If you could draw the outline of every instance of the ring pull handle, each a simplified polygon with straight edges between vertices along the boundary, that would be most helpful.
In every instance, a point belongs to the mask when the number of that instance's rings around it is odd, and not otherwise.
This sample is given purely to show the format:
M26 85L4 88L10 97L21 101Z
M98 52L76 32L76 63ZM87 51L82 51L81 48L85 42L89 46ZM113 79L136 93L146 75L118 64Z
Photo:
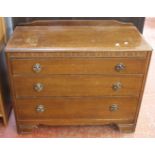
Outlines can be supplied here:
M112 104L109 108L110 111L113 112L118 110L119 108L117 104Z
M125 70L125 65L121 63L120 63L115 66L115 70L118 72Z
M37 64L33 65L33 70L36 74L37 73L41 72L42 69L40 64L39 63L35 63Z
M36 112L41 113L45 111L44 105L37 105L36 110Z
M122 88L122 84L119 82L117 82L113 84L112 87L113 90L116 91L120 90Z
M43 90L44 86L42 83L38 83L34 85L34 90L38 92L41 92Z

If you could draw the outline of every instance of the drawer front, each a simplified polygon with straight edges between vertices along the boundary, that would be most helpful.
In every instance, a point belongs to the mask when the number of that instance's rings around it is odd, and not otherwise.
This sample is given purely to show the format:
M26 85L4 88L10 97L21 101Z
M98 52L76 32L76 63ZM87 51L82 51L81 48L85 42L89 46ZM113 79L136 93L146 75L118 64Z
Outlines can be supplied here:
M142 76L99 76L93 75L95 76L81 75L83 76L77 75L67 76L56 75L52 75L54 76L47 77L41 76L43 77L28 77L14 76L14 86L16 94L16 97L31 97L29 96L35 97L44 96L105 96L118 95L116 96L123 95L127 95L132 96L139 95L140 90L142 82Z
M145 59L134 59L108 58L59 58L55 58L53 59L37 59L33 60L29 59L25 60L26 59L14 59L11 61L12 65L12 70L13 74L35 74L39 75L44 74L139 74L144 73L145 65Z
M134 119L138 101L136 98L105 98L100 97L100 98L93 98L87 97L80 98L76 97L75 98L65 97L59 98L57 97L52 97L54 98L46 99L48 98L42 99L19 99L16 101L16 105L18 117L21 120L35 120L48 119L52 119L56 118L61 119L70 118L70 119L74 118L74 119L78 118L99 119L125 119L132 120Z

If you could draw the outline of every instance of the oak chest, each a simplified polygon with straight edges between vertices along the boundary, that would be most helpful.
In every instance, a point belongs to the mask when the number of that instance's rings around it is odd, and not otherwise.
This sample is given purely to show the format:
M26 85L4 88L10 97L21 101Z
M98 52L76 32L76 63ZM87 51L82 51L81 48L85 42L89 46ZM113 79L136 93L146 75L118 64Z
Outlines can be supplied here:
M5 126L6 126L8 122L9 116L11 110L11 106L10 93L8 83L8 78L6 70L6 66L4 49L7 38L6 35L6 28L5 24L4 17L0 17L0 127L2 122Z
M141 103L152 50L142 37L136 28L131 24L119 23L115 21L53 21L50 26L17 26L6 48L6 54L8 66L10 82L18 132L20 133L29 132L34 128L40 125L94 125L115 124L121 131L128 132L134 132Z

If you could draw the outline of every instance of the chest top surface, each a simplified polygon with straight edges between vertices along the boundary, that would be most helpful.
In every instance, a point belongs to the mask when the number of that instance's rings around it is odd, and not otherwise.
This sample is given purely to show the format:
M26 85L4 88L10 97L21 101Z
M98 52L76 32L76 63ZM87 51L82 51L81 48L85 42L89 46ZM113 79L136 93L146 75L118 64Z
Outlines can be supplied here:
M8 43L6 48L6 52L14 52L31 51L29 52L36 51L51 51L49 52L56 51L112 51L151 51L152 49L143 38L142 36L136 28L136 27L130 24L116 24L112 22L108 23L104 23L104 21L102 25L81 25L79 26L75 25L65 26L67 25L39 26L17 26L13 34Z

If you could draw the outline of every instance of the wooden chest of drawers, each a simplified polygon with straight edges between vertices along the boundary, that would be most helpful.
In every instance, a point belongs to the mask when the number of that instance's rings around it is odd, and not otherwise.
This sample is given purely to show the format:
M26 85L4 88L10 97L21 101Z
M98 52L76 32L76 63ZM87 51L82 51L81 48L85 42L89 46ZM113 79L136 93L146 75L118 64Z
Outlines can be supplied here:
M126 132L133 132L135 128L140 107L152 49L150 47L141 36L137 29L131 24L119 23L115 21L80 21L84 23L79 25L75 21L55 21L55 24L48 26L20 26L16 28L6 48L6 54L8 65L9 74L12 91L12 98L14 102L14 107L16 119L17 127L19 133L28 132L40 125L96 125L113 124L117 125L120 130Z
M7 38L6 35L6 30L5 21L4 17L0 17L0 126L2 122L5 126L6 126L8 122L9 116L11 109L12 105L11 107L10 92L8 84L8 76L6 70L6 66L4 49Z

